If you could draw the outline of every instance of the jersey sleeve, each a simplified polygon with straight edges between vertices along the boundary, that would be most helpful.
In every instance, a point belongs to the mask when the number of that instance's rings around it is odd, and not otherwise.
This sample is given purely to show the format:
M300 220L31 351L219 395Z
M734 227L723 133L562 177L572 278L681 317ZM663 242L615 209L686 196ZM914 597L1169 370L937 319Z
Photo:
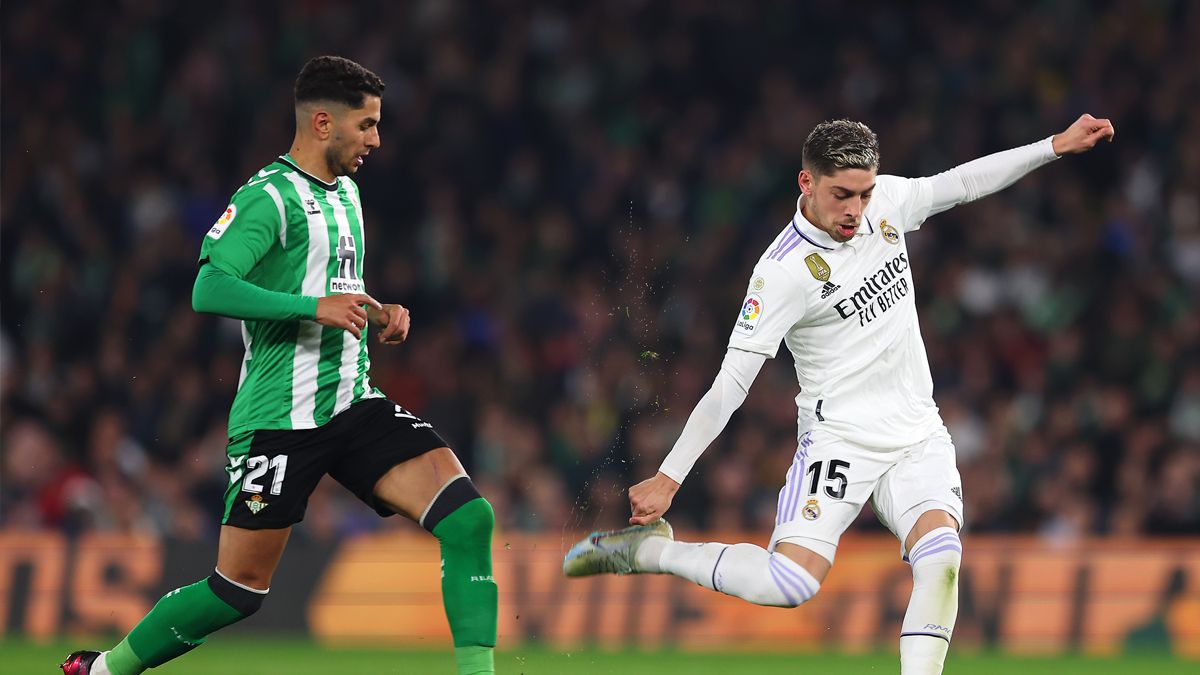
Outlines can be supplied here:
M803 316L806 310L806 299L799 284L791 273L779 263L772 261L760 261L753 272L746 295L738 312L728 344L729 348L738 349L774 358L778 350L779 344L786 334Z
M925 220L932 215L933 197L933 177L910 178L888 175L881 175L876 178L877 190L881 189L888 199L897 205L902 215L903 232L907 232L919 229Z
M283 219L283 206L266 188L268 183L244 187L236 193L226 210L207 233L201 244L200 263L209 262L219 269L239 279L245 278L278 239Z

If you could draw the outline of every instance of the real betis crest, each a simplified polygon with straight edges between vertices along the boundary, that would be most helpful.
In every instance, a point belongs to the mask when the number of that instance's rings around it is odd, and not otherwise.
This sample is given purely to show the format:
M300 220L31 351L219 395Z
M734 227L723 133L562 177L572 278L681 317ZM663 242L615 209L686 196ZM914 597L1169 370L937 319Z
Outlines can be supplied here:
M245 501L245 503L253 515L257 515L263 509L268 506L268 503L264 501L261 496L256 494L250 499Z
M831 268L818 253L813 253L805 257L805 262L812 275L818 280L824 282L829 281L831 273Z

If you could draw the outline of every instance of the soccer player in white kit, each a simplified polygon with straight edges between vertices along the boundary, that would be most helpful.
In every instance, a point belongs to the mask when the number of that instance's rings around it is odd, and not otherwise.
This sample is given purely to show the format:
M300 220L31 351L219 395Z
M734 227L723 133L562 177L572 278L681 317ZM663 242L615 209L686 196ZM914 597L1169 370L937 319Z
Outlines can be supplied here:
M765 251L754 270L715 384L699 401L657 475L630 488L631 528L594 533L574 546L563 561L566 575L668 573L760 605L796 607L815 595L833 563L839 538L869 498L878 517L902 542L902 556L912 567L914 586L900 636L902 675L941 674L957 614L957 577L963 550L958 532L964 522L962 491L953 444L934 403L930 371L919 328L906 237L932 215L1003 189L1027 173L1063 155L1083 152L1115 134L1111 122L1085 114L1061 133L1032 144L985 156L934 176L912 179L877 174L879 155L876 135L862 123L840 120L818 124L804 144L796 213ZM742 402L765 360L774 356L782 339L792 354L799 383L798 447L778 500L775 528L768 545L676 542L663 516L685 477Z

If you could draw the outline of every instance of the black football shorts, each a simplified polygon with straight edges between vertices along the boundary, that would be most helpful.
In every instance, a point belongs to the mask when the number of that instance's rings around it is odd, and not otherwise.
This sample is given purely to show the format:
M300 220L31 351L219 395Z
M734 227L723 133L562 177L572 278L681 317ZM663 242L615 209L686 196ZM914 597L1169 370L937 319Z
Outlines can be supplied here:
M222 524L248 529L276 529L290 526L303 519L309 497L323 476L328 474L384 517L395 513L373 495L375 483L394 466L448 444L430 425L387 398L376 398L358 402L336 415L325 425L313 429L249 431L232 439L228 447L227 486Z

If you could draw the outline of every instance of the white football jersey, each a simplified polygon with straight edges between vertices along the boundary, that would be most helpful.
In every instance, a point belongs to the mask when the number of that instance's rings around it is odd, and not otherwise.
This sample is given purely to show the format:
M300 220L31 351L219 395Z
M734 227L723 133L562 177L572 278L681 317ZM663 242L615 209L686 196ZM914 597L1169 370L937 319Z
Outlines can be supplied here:
M908 178L880 175L855 237L839 244L798 212L766 250L753 271L745 299L729 340L729 347L774 357L782 339L794 358L800 393L797 397L800 432L818 428L865 447L893 448L920 443L943 425L932 395L932 380L915 307L913 282L904 234L920 227L932 210L932 178Z

